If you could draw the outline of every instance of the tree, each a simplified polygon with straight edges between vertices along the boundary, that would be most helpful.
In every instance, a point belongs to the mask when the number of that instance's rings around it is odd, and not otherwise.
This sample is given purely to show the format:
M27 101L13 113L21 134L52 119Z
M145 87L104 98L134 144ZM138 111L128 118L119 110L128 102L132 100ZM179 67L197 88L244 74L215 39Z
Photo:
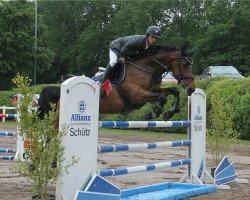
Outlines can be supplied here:
M1 81L5 82L6 85L0 86L3 90L6 86L7 88L11 86L10 78L14 75L19 72L28 75L29 77L33 77L34 61L34 5L30 2L22 0L23 1L7 1L1 2L0 7L0 27L1 25L0 34L0 67L1 65L0 72L1 74L8 79L2 79ZM53 53L49 49L45 47L44 40L43 42L42 37L38 44L38 73L42 73L51 67L50 64L53 58ZM43 34L45 27L40 18L38 30L40 35ZM9 75L6 77L5 75Z
M191 0L193 1L187 0L171 0L173 1L168 1L168 5L165 8L166 17L168 18L168 22L165 25L163 31L164 29L164 34L163 36L164 40L169 42L170 43L177 44L180 48L183 44L184 45L189 49L191 49L195 46L192 44L196 39L196 38L200 31L201 27L201 22L200 22L203 16L205 9L204 4L204 0Z
M242 73L249 73L249 30L249 1L231 0L166 0L150 1L140 0L136 1L104 0L87 0L83 1L45 1L41 4L44 21L48 27L46 38L50 48L55 54L54 66L52 70L48 72L48 75L55 74L58 78L60 74L71 73L84 74L91 77L96 71L98 66L105 66L108 61L108 46L112 40L123 36L135 34L144 34L148 26L153 25L158 25L162 31L162 36L158 43L168 43L175 44L179 46L186 46L188 50L194 49L196 53L194 59L194 74L200 74L207 65L233 65L239 69Z
M39 1L40 11L40 15L42 15L44 22L48 28L47 29L43 39L47 42L49 49L55 53L55 57L53 63L53 68L49 71L47 71L47 78L46 82L52 82L56 80L62 75L69 73L75 73L73 66L74 61L76 56L74 54L74 47L77 43L80 33L85 30L86 23L92 23L85 16L88 11L84 8L89 4L84 1ZM40 78L45 82L44 77Z
M212 4L206 9L206 13L203 19L204 31L200 32L198 41L196 41L196 45L198 52L195 60L198 65L201 66L195 73L201 73L203 69L210 65L233 65L245 74L249 74L250 70L247 66L250 60L249 51L250 51L249 44L249 39L248 35L250 34L248 27L250 24L249 16L250 14L248 11L250 2L246 1L236 1L233 3L230 1L219 0L217 1L209 2Z

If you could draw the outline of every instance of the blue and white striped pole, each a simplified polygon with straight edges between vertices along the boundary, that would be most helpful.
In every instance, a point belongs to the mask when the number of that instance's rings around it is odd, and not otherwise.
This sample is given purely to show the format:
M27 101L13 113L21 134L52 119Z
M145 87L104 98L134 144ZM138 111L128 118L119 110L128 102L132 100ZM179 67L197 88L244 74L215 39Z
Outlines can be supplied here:
M0 118L8 118L13 119L17 117L17 114L0 114Z
M0 153L16 153L16 149L10 149L4 148L0 148Z
M185 146L189 146L191 145L191 141L189 140L181 140L179 141L171 141L163 142L147 143L129 144L108 145L99 145L97 148L97 152L100 153L116 152L123 151L137 151L149 149L160 148L170 147Z
M134 173L143 172L149 171L162 169L174 167L184 165L189 165L191 161L190 159L184 159L182 160L177 160L169 162L166 162L154 164L140 165L141 166L127 167L125 168L109 169L100 170L96 173L100 173L98 174L103 177L112 176L116 176L121 175Z
M0 132L0 136L16 136L16 133L14 132Z
M16 157L14 156L0 156L0 159L5 160L12 160Z
M189 121L100 121L99 124L99 128L138 128L157 127L163 127L161 128L168 127L189 127L191 126L191 122Z

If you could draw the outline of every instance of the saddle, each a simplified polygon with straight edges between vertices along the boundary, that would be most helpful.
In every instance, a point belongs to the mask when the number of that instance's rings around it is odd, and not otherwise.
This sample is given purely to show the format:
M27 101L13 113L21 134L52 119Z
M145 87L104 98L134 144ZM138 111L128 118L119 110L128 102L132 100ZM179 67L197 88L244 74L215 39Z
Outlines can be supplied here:
M114 68L111 75L110 75L109 79L111 83L113 86L121 84L124 79L126 74L125 71L125 63L123 62L118 62L114 67ZM98 67L98 71L99 70L92 79L97 82L101 81L103 74L106 69L107 68L102 67Z
M123 100L125 105L123 111L120 113L125 114L127 114L131 112L132 110L141 108L143 106L141 105L136 105L131 102L128 97L121 88L120 85L123 81L126 75L125 69L126 70L125 62L118 62L114 67L113 71L110 77L109 78L110 81L112 86L114 86L117 90L118 93ZM97 82L101 81L102 77L103 74L106 69L103 67L98 67L99 70L92 79Z

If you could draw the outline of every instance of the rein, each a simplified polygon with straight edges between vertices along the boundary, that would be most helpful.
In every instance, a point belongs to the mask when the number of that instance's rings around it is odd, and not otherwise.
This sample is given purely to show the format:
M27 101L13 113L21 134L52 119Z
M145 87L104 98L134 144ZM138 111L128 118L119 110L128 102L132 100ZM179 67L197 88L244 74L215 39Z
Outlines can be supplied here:
M162 67L168 72L169 72L168 67L162 64L162 63L150 56L146 56L151 59Z
M136 64L130 61L128 61L126 62L141 70L147 73L152 73L150 71L144 68L143 67Z
M146 56L158 64L165 69L165 71L169 72L168 66L163 65L162 63L150 56ZM151 72L143 67L136 64L130 61L127 61L127 63L131 64L141 70L148 73L152 73Z

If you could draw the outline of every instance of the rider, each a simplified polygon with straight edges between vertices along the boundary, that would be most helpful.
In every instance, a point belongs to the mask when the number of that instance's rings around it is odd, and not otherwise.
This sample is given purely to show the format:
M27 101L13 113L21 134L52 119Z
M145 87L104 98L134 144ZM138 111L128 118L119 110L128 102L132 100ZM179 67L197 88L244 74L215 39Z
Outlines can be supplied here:
M101 83L102 84L108 79L114 67L118 61L118 59L122 56L127 57L131 57L140 55L143 51L156 44L157 40L160 36L160 28L156 26L150 26L147 30L145 35L137 35L127 36L120 38L117 39L111 42L110 46L109 55L110 60L108 66L107 66L102 78Z

